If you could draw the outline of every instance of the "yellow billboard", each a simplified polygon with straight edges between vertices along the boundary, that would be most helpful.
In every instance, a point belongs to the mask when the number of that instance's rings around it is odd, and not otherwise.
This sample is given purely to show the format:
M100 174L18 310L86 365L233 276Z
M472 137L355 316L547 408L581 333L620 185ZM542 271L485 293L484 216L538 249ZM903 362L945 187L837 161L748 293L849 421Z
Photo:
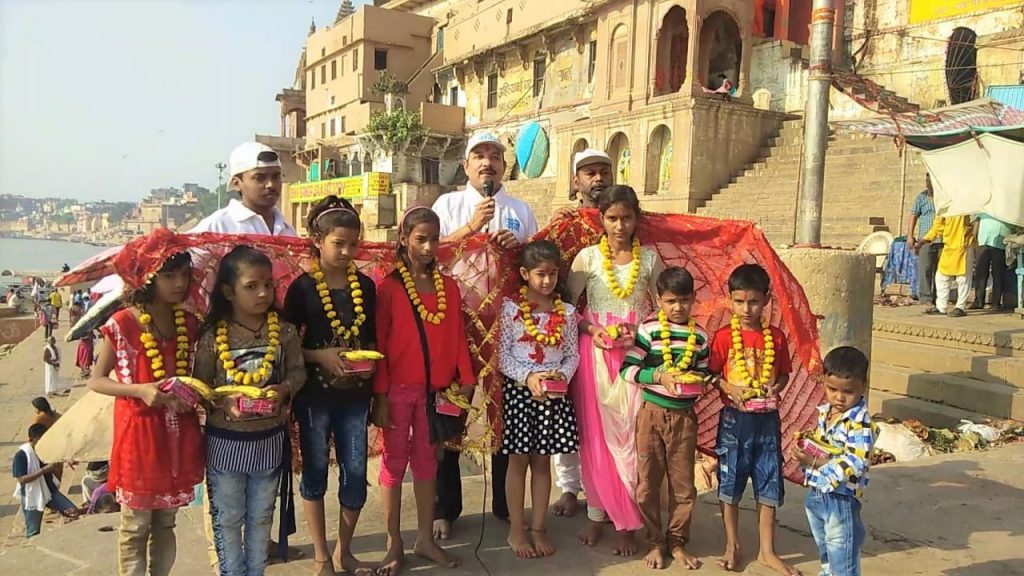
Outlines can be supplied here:
M330 195L334 195L351 200L368 196L376 196L388 193L390 173L371 172L356 176L338 178L314 182L298 183L289 185L289 202L297 204L318 201Z
M982 11L1010 6L1019 6L1022 0L911 0L909 20L911 24L943 19L960 16Z

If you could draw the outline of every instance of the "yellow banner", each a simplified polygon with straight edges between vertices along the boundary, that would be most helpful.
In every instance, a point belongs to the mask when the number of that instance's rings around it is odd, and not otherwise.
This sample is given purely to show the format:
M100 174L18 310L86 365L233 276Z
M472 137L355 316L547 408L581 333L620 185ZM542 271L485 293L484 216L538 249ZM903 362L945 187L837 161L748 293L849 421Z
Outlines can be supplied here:
M315 182L299 183L289 185L289 203L305 203L318 201L328 196L333 195L351 200L368 196L375 196L388 193L390 175L386 173L371 172L359 176L345 177Z
M1020 0L911 0L909 20L912 24L964 15L976 12L1020 4Z

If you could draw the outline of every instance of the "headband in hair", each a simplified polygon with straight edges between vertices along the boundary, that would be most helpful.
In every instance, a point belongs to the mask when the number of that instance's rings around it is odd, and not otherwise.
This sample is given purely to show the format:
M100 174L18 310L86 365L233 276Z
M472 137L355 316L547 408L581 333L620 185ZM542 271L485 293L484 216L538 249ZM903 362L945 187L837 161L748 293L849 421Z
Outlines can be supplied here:
M358 216L358 215L355 211L343 206L338 207L333 207L326 210L321 213L315 218L314 222L318 221L327 214L334 212L348 212Z
M424 210L433 211L430 207L422 205L417 205L419 206L414 206L407 209L405 211L402 215L399 221L399 230L403 229L404 222L407 217L413 212L420 210Z

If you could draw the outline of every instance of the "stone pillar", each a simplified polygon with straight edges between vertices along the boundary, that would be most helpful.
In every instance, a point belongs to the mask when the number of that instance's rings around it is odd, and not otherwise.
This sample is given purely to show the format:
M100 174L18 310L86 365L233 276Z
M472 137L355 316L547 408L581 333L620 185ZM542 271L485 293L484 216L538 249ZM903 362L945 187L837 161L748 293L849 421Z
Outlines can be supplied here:
M875 269L875 257L846 250L807 248L793 248L778 250L780 257L801 284L807 296L812 312L819 316L820 348L822 358L833 348L844 345L855 346L870 357L871 350Z

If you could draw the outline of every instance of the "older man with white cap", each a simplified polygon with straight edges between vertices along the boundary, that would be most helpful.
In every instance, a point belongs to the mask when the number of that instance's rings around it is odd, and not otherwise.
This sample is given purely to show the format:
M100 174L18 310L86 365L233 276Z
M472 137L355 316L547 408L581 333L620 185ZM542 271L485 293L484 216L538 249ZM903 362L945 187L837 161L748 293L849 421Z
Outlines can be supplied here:
M613 185L612 160L605 152L597 149L586 149L575 154L573 161L572 189L568 199L580 201L577 206L565 206L557 210L551 220L571 215L579 208L597 208L597 199L601 191Z
M277 152L268 146L257 142L246 142L235 148L229 157L230 187L240 194L240 199L231 199L228 205L216 211L202 220L190 233L208 232L297 236L295 229L285 221L284 214L276 207L281 195L281 163Z

